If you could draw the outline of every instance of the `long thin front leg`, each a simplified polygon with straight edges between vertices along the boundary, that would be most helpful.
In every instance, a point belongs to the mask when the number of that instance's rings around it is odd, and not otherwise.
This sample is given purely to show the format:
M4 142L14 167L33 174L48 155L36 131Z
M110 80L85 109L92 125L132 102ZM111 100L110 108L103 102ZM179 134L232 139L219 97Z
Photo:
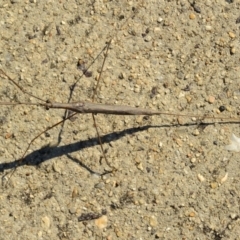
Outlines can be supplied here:
M115 168L111 166L107 159L103 146L102 142L96 122L95 114L93 112L92 116L98 139L103 155L104 158L109 167L113 168L112 169L111 171L106 171L108 172L103 173L103 175L111 172L115 171ZM106 44L108 44L107 47L105 54L104 60L102 66L101 65L101 70L97 80L96 88L95 86L93 93L92 100L94 102L97 91L97 90L99 86L100 81L103 70L106 60L108 52L112 39Z

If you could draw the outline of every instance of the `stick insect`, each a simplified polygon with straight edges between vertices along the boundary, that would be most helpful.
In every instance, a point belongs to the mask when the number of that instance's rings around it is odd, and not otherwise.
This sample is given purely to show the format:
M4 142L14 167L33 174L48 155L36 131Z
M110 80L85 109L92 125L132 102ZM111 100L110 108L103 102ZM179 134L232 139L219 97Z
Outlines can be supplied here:
M167 115L180 117L195 118L202 121L206 119L210 119L214 121L223 122L239 122L240 118L217 117L209 115L184 114L178 113L167 112L151 109L134 107L122 105L114 105L94 103L96 92L98 88L101 77L107 56L108 51L111 43L111 39L106 45L102 52L105 51L105 55L101 69L91 102L87 102L81 101L73 103L62 103L56 102L49 100L45 101L42 99L30 93L25 90L13 79L4 71L0 68L0 74L11 82L25 94L26 94L40 101L36 103L20 102L13 102L15 103L7 102L1 102L0 105L31 105L43 107L47 109L53 109L51 108L62 109L67 110L65 114L64 119L38 134L38 135L31 140L23 154L20 159L16 161L16 167L20 165L25 157L27 152L34 141L43 134L49 130L63 123L68 119L72 118L78 113L83 114L87 114L91 113L93 118L94 123L104 158L108 165L111 167L111 165L108 161L105 155L101 141L100 135L96 126L95 114L101 114L124 115L144 115L148 116L157 115ZM77 83L77 82L72 86L72 91L73 91ZM9 178L11 177L16 169L15 167L11 174ZM86 75L88 68L83 70ZM75 112L72 114L67 114L67 112ZM113 171L108 171L103 174L105 174Z
M57 108L55 109L64 109L70 111L74 113L67 117L63 120L55 124L49 128L43 131L31 140L27 148L24 152L22 156L18 161L18 165L20 165L24 158L32 143L41 135L50 129L62 123L73 116L78 113L83 114L87 114L91 113L93 117L94 124L97 130L95 116L93 115L97 114L101 114L124 115L144 115L148 116L157 115L166 115L186 117L193 117L199 119L211 119L215 121L219 119L219 122L238 122L240 119L238 118L217 117L209 116L203 116L191 114L180 114L165 112L160 111L151 109L139 108L128 106L101 104L90 102L86 102L82 101L74 103L64 103L52 102L48 100L44 103L38 102L40 103L28 103L20 102L14 103L4 102L0 105L32 105L44 107L47 109ZM27 92L1 69L0 68L0 73L8 79L22 91L27 94L37 99L42 100ZM108 162L107 157L105 156L100 136L98 130L97 131L99 140L103 155L108 165L111 166ZM16 169L15 167L11 174L12 175ZM111 171L103 173L105 174L111 172ZM107 46L109 47L109 43Z

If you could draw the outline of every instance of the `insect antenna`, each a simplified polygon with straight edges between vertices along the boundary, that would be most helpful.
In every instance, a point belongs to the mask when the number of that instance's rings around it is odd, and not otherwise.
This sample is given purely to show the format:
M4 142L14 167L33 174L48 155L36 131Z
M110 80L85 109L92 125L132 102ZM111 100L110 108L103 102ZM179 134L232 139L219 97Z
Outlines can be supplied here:
M1 69L0 70L0 74L5 75L3 76L7 77L7 79L11 82L25 94L26 94L40 101L44 102L46 101L30 93L23 88L15 81Z

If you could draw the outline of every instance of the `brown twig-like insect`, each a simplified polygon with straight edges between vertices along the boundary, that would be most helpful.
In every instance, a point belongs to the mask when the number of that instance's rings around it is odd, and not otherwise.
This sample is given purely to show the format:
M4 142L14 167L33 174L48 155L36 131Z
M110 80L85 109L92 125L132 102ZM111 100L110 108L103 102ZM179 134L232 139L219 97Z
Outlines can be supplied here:
M105 62L108 50L111 43L111 39L106 45L99 55L103 52L105 52L105 56L102 65L99 77L98 77L96 86L93 93L92 102L85 102L81 101L73 103L61 103L55 102L49 101L51 100L46 101L28 92L24 89L15 81L0 68L0 74L5 77L24 93L40 101L36 103L14 102L15 103L7 102L1 102L0 105L33 105L45 107L46 109L57 108L66 109L65 115L63 120L46 129L33 138L28 145L27 149L26 149L21 157L17 162L17 167L22 162L24 158L32 143L40 136L56 126L62 124L66 120L71 118L78 113L82 114L86 114L91 113L92 115L100 144L104 158L108 165L110 166L104 153L101 141L100 135L97 128L95 118L95 114L103 114L126 115L166 115L188 117L194 117L198 120L211 119L215 120L219 120L219 122L240 122L240 117L235 118L223 117L206 116L190 114L182 114L166 112L150 109L139 108L128 106L114 105L102 104L94 103L94 100L101 76ZM79 62L78 67L82 71L84 75L90 75L89 68L85 68L84 62ZM77 84L77 82L71 87L71 93L72 93L74 89ZM73 112L75 113L68 114L68 112ZM71 98L71 94L70 94L69 101ZM16 167L11 174L12 175Z
M27 103L23 102L13 103L4 102L0 103L0 105L33 105L45 107L47 109L55 108L58 109L63 109L82 114L90 114L88 113L96 114L100 114L123 115L146 115L150 116L155 115L168 115L175 116L190 117L194 117L200 119L212 119L226 121L235 122L240 121L240 118L220 117L206 116L190 114L186 114L174 113L164 112L156 110L136 107L134 107L123 105L118 105L102 104L82 101L71 103L64 103L52 102L48 100L46 103ZM0 70L3 73L1 69Z
M190 114L185 114L164 112L156 110L150 109L140 108L128 106L118 105L98 104L100 103L86 102L82 101L73 103L61 103L55 102L47 101L43 103L32 103L18 102L14 103L8 102L1 102L0 105L33 105L45 107L47 109L55 108L60 109L64 109L70 111L74 113L67 117L63 120L55 124L49 128L43 131L30 141L27 148L22 156L19 161L19 164L23 160L27 152L31 145L39 136L70 118L74 115L78 113L83 114L87 114L92 113L95 125L96 127L95 117L94 119L94 114L101 114L124 115L166 115L188 117L194 117L197 119L208 119L219 120L219 122L231 122L233 123L240 122L240 118L217 117L211 116L206 116ZM43 100L31 94L26 91L17 83L11 78L2 70L0 68L0 73L6 77L23 92L39 100L43 101ZM104 154L99 133L97 131L101 147ZM104 157L108 165L110 166L105 155Z

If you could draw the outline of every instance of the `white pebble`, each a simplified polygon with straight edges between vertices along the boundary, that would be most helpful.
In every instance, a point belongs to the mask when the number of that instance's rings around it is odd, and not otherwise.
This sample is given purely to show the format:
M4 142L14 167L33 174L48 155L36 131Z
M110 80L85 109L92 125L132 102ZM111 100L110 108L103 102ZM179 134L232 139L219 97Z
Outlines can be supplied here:
M226 183L226 181L228 178L228 172L227 172L224 177L220 180L220 181L222 185L225 181Z
M157 21L159 23L161 23L163 20L163 18L159 17Z
M191 164L192 163L196 162L196 158L193 157L191 160Z
M162 142L159 142L159 147L162 148L163 144Z
M208 25L206 25L205 28L207 31L211 31L212 30L212 26Z
M202 182L206 181L205 180L205 178L200 174L197 175L199 181Z

